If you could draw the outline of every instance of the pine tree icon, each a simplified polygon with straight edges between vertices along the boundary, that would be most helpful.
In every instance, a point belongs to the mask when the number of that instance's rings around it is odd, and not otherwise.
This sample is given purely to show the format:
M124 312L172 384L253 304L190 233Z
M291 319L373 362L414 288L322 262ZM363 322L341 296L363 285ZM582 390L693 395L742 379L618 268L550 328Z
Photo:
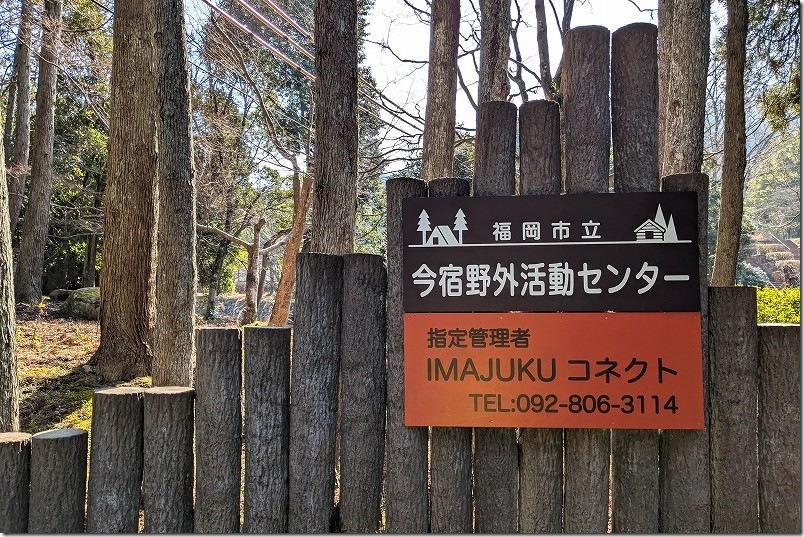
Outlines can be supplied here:
M429 220L429 216L425 210L423 210L419 216L417 231L422 232L422 245L426 244L427 238L427 234L431 229Z
M466 223L466 219L465 215L461 209L458 210L455 216L455 222L453 230L458 232L458 242L462 245L462 232L468 230Z

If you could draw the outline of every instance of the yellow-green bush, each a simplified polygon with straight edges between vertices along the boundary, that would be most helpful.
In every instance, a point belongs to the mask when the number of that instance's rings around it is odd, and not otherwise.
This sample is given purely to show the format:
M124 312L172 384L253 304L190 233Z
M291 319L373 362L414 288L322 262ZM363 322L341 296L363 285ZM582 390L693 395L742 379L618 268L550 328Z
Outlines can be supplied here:
M785 323L800 324L801 317L800 294L800 288L789 288L775 289L771 287L757 288L757 305L758 323Z

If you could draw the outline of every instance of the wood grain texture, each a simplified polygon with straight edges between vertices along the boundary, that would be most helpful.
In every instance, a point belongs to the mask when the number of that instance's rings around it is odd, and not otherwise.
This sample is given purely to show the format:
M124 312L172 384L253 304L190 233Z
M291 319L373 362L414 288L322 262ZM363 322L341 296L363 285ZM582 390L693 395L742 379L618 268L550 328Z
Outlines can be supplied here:
M17 351L14 286L13 285L13 266L12 233L7 215L2 208L6 207L9 199L6 183L5 157L3 147L0 143L0 432L19 431L19 400L20 396Z
M606 533L608 523L610 431L603 429L565 429L565 452L564 456L565 466L564 513L564 533Z
M31 435L27 433L9 432L0 433L0 489L0 533L26 533L28 528L31 442Z
M525 103L519 108L520 177L520 193L524 195L547 194L560 194L562 189L561 162L560 113L559 105L555 101L538 100Z
M710 531L711 496L710 477L710 435L708 319L708 288L707 281L708 177L698 173L666 176L663 180L662 190L667 192L696 191L698 196L698 226L699 272L701 299L704 412L705 430L699 431L665 430L660 436L660 531L668 533L706 533Z
M144 389L135 387L121 387L95 390L92 403L92 437L89 470L86 525L88 533L136 533L138 529L139 511L141 497L143 464L143 403Z
M760 533L801 533L801 337L799 325L759 325L759 501Z
M382 256L364 254L344 255L344 274L341 358L340 491L340 514L342 531L349 533L375 533L381 527L381 501L384 455L386 382L386 312L387 274Z
M428 473L428 427L405 427L404 422L404 380L402 278L402 200L407 197L422 197L426 195L425 182L416 179L400 178L387 181L387 266L388 272L387 327L387 390L386 479L385 501L386 511L386 530L390 533L427 533L429 524Z
M712 531L718 533L753 533L758 531L757 421L758 347L756 301L756 287L712 287L709 296L710 314L709 337L710 359L711 433Z
M473 189L473 195L513 195L516 190L515 166L516 162L517 108L513 103L502 101L489 101L478 106Z
M243 330L244 362L245 454L244 512L243 533L283 533L287 531L290 397L290 373L291 329L287 327L280 328L247 326Z
M334 502L334 487L336 458L336 437L338 421L338 384L340 368L343 277L343 257L316 253L300 253L297 258L296 301L292 358L289 452L289 491L288 532L293 533L322 533L329 531Z
M33 435L31 445L31 478L28 529L29 533L82 533L84 529L84 512L86 493L88 432L81 429L54 429Z
M193 438L194 426L194 389L188 387L169 386L146 389L144 397L144 446L143 489L144 533L192 533L194 524L193 493L194 465Z
M430 524L432 533L472 533L472 428L431 427L431 503ZM471 182L457 178L441 178L429 181L428 190L429 197L469 196Z
M235 533L240 531L241 446L241 332L235 328L201 328L196 330L196 495L194 527L196 533Z
M564 160L565 188L568 193L606 192L608 188L611 125L609 99L609 31L601 26L580 26L568 31L564 50L561 87L564 136Z

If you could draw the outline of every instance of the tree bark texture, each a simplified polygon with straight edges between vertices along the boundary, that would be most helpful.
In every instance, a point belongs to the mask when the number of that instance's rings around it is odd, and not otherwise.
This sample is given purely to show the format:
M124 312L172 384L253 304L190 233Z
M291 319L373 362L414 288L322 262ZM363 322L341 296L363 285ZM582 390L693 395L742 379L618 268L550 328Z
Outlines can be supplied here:
M518 496L518 451L515 428L474 428L474 474L475 524L477 532L512 533L517 532L518 518L517 510ZM517 110L513 103L496 101L481 103L478 109L478 115L473 196L501 195L514 195L516 190L515 166L516 158Z
M144 460L142 489L145 533L193 533L193 481L194 477L193 446L194 414L194 389L187 387L172 386L146 389L144 396L144 423L143 450Z
M563 58L561 90L563 103L564 145L564 180L566 193L608 192L609 161L611 129L609 99L609 36L609 30L600 26L583 26L568 30Z
M100 325L100 343L96 355L97 368L109 381L146 375L151 371L155 314L156 239L158 164L157 138L159 105L156 92L158 77L154 56L155 0L128 3L117 2L114 7L113 45L110 126L104 218L103 262L100 285L101 304Z
M430 44L428 74L427 99L425 114L425 125L422 143L422 179L427 181L440 177L452 176L454 155L457 80L457 65L460 19L460 0L443 0L432 4L430 27Z
M387 386L386 477L385 483L386 521L386 531L390 533L426 533L428 529L428 427L405 427L404 422L404 376L402 282L402 200L407 197L426 197L426 186L423 181L406 178L390 179L386 182L387 202L387 256L388 270L387 329L388 333Z
M31 304L38 304L42 297L42 276L44 268L44 256L50 217L50 208L53 189L53 150L57 70L62 24L62 0L46 0L42 22L43 30L39 64L39 75L36 97L36 127L33 140L31 175L28 202L22 225L20 246L14 282L16 301Z
M759 333L759 531L765 533L801 533L801 340L800 327L795 325L759 325Z
M343 290L341 352L340 497L340 513L342 530L348 533L375 533L382 527L380 512L384 458L386 378L386 310L387 274L382 256L364 254L350 254L343 257Z
M32 533L82 533L84 529L84 508L86 493L87 471L87 448L88 436L87 431L80 429L55 429L35 434L32 438L31 447L31 474L28 531Z
M25 180L27 176L30 147L30 129L31 117L30 94L31 62L31 50L33 15L33 0L21 0L21 6L20 23L17 38L17 45L14 58L14 70L16 81L16 100L14 126L9 163L10 167L8 180L10 224L12 232L16 228L24 197Z
M242 325L254 323L257 319L257 296L258 292L257 285L259 280L258 273L259 251L261 240L261 230L267 221L261 217L253 226L253 237L251 247L246 249L248 257L246 271L245 294L245 306L240 319L240 324Z
M156 294L156 327L152 377L154 386L192 386L192 360L194 353L195 297L197 273L196 258L196 194L190 111L190 94L184 12L184 0L159 0L156 4L157 33L155 37L157 71L159 78L160 119L158 137L159 164L158 173L159 211L158 220Z
M561 533L563 479L563 429L550 429L524 428L520 430L519 447L519 531L527 533ZM525 103L519 109L520 149L520 192L524 195L547 194L558 195L561 191L561 160L560 115L559 106L555 101L538 100Z
M31 435L27 433L9 432L0 433L0 473L3 477L0 481L0 533L27 533L29 510L30 459L31 453Z
M5 174L5 160L2 147L0 147L0 432L19 431L19 389L18 360L16 348L16 328L13 277L12 239L7 209L9 199Z
M544 0L535 0L534 7L536 21L537 43L539 58L539 73L541 86L544 94L544 98L550 100L554 100L553 83L550 65L549 49L546 18L546 14Z
M708 225L708 192L709 178L704 174L697 173L663 177L663 192L693 191L697 192L698 216L699 276L701 299L704 417L705 429L701 431L663 430L660 437L660 513L659 530L666 533L708 533L710 529L711 498L710 481L710 443L709 352L708 342L709 332L709 319L707 273L708 245L707 233Z
M15 112L17 85L16 76L15 65L12 63L12 70L6 93L6 109L4 117L3 126L2 144L4 149L5 154L11 155L13 151L12 144L13 125ZM16 59L16 52L19 48L19 42L15 50L15 61Z
M480 0L481 23L480 66L478 89L478 105L491 101L507 101L510 90L510 83L507 70L510 53L509 45L511 21L510 13L511 5L511 0Z
M317 75L316 86L315 129L316 151L312 222L312 251L340 255L353 251L357 198L357 164L358 142L357 107L357 0L320 0L315 3L315 67Z
M291 394L289 456L289 498L288 529L289 533L321 533L329 531L334 501L336 438L338 419L338 382L340 369L343 278L343 260L341 256L313 253L301 253L297 261L297 283L293 346L293 365L291 373Z
M287 327L278 328L249 326L243 329L244 352L245 460L244 509L243 533L283 533L287 531L289 422L290 402L291 329Z
M472 533L473 525L472 482L472 428L432 427L430 445L431 500L430 525L432 533ZM440 178L428 182L428 196L434 197L469 196L472 183L464 179L455 178Z
M758 337L757 332L756 289L752 287L737 287L721 288L711 287L709 296L711 317L709 328L711 411L711 455L712 531L718 533L754 533L758 531L757 414Z
M655 192L659 191L657 135L658 105L657 28L652 24L639 23L624 26L612 35L611 95L612 105L612 131L614 162L614 188L616 192ZM659 524L659 432L655 430L612 430L611 442L612 456L612 515L614 531L629 533L657 533Z
M520 191L521 195L552 194L556 195L561 193L561 156L560 113L559 106L555 101L538 100L525 103L519 108L520 179Z
M611 82L612 130L615 192L659 192L658 151L658 93L657 26L646 23L635 23L623 27L613 33L612 38Z
M484 102L478 106L473 187L473 196L496 195L514 195L516 188L516 176L515 172L516 160L517 108L515 104L502 101Z
M93 394L92 409L92 435L88 487L87 512L87 533L136 533L138 529L143 470L143 389L132 387L97 389Z
M745 86L746 46L748 26L748 11L747 0L728 0L726 4L728 17L726 36L726 86L723 163L722 170L721 197L716 248L711 285L716 286L726 286L735 285L736 271L742 226L746 160Z
M202 328L196 330L196 345L197 351L196 372L196 495L194 528L196 533L237 533L240 529L241 439L242 430L241 415L241 334L238 329L224 328Z
M703 136L705 109L706 82L709 59L710 0L659 0L658 51L659 73L659 170L661 178L673 174L700 173L703 160Z

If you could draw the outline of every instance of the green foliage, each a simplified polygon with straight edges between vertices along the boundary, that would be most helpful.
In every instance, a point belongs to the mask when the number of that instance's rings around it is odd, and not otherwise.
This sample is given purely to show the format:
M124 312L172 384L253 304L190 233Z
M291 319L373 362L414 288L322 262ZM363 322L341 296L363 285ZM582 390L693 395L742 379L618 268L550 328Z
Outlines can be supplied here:
M775 289L771 287L757 288L757 307L758 323L783 323L800 324L801 317L800 288L791 288Z
M742 261L737 264L736 278L736 282L738 285L762 287L770 285L770 281L766 273L759 268Z

